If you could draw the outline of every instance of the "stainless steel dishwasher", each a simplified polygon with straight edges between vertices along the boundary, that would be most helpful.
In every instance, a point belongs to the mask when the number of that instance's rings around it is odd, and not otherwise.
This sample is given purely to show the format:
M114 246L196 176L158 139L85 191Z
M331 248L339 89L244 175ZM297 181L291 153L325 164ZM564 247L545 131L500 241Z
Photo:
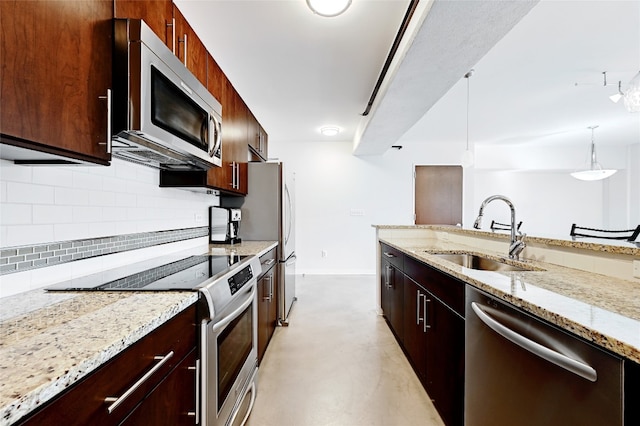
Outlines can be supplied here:
M538 426L605 425L623 425L623 360L561 330L468 285L466 291L465 356L465 424L469 426L534 425Z

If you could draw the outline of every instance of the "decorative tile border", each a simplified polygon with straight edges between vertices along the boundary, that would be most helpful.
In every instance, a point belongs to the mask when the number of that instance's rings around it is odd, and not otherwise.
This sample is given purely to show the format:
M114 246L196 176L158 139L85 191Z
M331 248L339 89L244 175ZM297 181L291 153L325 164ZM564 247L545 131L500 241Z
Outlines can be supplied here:
M98 256L170 243L207 236L209 232L209 227L199 227L182 229L140 233L51 243L27 246L0 248L0 275L4 275L27 270L40 268Z

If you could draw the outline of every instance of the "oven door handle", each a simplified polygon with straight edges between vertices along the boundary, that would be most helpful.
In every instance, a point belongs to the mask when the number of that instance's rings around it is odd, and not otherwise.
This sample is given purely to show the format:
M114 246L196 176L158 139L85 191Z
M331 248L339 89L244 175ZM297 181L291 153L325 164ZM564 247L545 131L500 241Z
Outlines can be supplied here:
M230 314L215 324L212 328L212 332L216 333L225 327L231 322L246 308L253 303L256 293L256 288L255 283L252 287L252 290L249 297L242 304L242 305L235 310Z

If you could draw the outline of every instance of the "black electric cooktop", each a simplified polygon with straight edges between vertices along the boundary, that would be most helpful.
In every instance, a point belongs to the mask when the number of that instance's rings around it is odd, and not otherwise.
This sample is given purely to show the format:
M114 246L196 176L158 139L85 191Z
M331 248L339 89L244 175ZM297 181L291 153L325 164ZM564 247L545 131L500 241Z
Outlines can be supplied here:
M103 271L98 273L58 283L45 289L51 291L191 291L213 278L220 276L233 268L248 256L236 255L181 254L178 253Z

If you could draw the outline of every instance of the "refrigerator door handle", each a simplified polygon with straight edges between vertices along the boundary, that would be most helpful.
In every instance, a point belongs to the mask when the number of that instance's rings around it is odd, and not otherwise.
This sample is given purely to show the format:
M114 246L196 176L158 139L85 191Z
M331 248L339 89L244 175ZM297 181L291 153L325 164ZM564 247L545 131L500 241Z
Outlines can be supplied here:
M289 266L295 263L297 258L298 257L294 254L292 254L285 262L285 266Z

